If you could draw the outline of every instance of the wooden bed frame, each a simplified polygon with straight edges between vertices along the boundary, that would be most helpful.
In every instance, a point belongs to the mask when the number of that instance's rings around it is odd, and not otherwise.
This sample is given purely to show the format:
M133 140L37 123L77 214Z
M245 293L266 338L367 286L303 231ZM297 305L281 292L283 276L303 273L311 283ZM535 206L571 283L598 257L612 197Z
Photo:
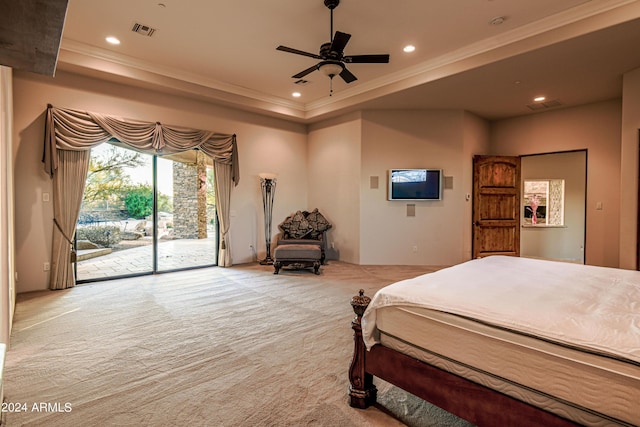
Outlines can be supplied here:
M525 426L538 427L542 425L546 427L574 426L578 424L506 395L381 345L375 345L367 352L362 336L361 319L371 299L360 290L359 295L352 297L351 304L356 315L352 323L354 334L354 352L349 371L350 385L349 389L350 403L352 407L363 409L373 405L376 401L377 390L373 382L373 376L380 378L478 426Z

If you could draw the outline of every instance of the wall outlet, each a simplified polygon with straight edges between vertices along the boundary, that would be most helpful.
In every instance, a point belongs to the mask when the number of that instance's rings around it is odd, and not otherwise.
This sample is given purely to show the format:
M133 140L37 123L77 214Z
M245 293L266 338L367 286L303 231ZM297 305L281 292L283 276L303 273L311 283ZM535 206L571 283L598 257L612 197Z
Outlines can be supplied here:
M414 245L412 249L414 253L417 253L418 251L418 246L416 245Z
M50 263L48 262L44 262L43 267L43 271L50 271Z

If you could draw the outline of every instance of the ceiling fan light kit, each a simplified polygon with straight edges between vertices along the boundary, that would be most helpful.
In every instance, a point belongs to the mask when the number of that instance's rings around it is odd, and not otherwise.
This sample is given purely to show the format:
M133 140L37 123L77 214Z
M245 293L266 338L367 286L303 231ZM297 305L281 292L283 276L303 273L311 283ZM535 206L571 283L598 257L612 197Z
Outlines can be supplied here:
M323 61L318 64L318 68L321 72L327 76L332 79L335 75L339 75L344 69L344 65L342 63L335 61Z
M345 56L343 51L352 35L338 31L333 32L333 11L339 4L340 0L324 0L324 4L331 11L330 24L330 35L332 35L331 41L321 45L319 54L315 54L295 49L280 45L276 49L281 51L309 57L320 60L317 64L302 71L292 76L292 78L301 79L314 71L318 70L330 78L331 83L330 96L333 94L332 85L333 77L339 75L347 84L357 80L356 76L347 69L345 63L389 63L389 54L383 54L355 55Z

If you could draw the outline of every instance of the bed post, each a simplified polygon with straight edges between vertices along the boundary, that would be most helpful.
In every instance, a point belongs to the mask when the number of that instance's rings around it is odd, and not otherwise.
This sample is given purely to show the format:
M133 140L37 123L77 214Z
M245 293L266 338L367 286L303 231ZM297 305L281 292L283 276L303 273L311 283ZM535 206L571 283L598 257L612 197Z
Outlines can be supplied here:
M377 390L373 382L373 375L366 373L365 368L365 360L366 350L362 335L361 321L363 314L371 300L369 297L364 296L364 290L360 289L359 295L352 297L351 304L356 315L352 322L352 328L354 331L354 352L349 371L350 386L349 387L350 405L357 408L364 409L375 403L377 394Z

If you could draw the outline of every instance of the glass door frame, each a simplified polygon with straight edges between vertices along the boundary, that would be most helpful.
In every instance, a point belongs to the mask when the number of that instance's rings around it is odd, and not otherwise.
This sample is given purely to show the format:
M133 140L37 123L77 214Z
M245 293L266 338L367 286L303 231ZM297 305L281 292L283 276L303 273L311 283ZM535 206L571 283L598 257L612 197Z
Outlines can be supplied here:
M155 154L151 154L152 158L152 190L153 198L152 202L153 210L153 216L152 253L152 263L150 271L117 275L106 277L82 279L78 279L78 273L77 262L74 262L74 276L77 284L83 284L96 282L151 275L160 274L197 269L215 267L218 265L219 249L219 222L217 218L217 208L215 211L214 231L215 235L215 249L213 263L201 265L159 270L158 267L158 244L158 222L159 215L158 208L158 183L157 176L158 168L157 161L159 156ZM77 252L77 238L74 234L74 248Z

